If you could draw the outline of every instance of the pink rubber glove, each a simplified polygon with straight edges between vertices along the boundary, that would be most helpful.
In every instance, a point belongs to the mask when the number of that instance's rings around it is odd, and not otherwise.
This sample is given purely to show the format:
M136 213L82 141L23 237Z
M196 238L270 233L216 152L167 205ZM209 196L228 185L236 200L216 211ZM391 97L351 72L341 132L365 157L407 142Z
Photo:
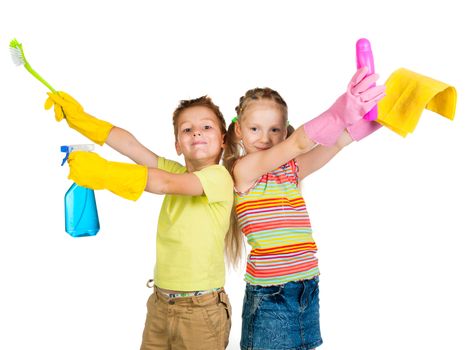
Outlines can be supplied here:
M385 86L370 86L375 83L378 78L377 74L367 75L368 67L363 67L355 73L350 82L345 93L339 97L333 105L325 112L319 116L304 124L304 129L306 134L314 143L326 146L330 146L334 145L344 130L362 119L364 115L374 107L380 99L384 96Z
M347 129L350 136L354 141L358 141L362 139L371 134L377 130L382 127L382 125L375 121L371 121L364 119L362 119L347 128Z

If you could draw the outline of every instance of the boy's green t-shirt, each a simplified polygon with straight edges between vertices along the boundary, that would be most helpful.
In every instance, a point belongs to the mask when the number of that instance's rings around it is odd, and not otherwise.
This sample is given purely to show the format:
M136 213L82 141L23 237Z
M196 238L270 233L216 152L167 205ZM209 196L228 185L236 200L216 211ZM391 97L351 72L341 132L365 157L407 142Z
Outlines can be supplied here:
M222 165L212 165L194 173L199 179L205 192L202 196L165 195L159 217L156 244L156 262L154 276L155 284L161 288L180 291L187 291L204 290L222 287L225 281L224 239L229 227L230 216L233 203L233 181L227 170ZM178 174L187 172L186 167L174 161L159 157L158 162L158 168L172 173Z

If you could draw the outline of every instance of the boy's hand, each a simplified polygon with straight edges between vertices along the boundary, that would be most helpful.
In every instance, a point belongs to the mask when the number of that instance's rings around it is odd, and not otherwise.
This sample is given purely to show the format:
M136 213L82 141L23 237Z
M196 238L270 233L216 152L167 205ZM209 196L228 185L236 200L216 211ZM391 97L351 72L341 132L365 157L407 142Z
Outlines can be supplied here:
M66 114L83 113L83 108L73 97L68 94L64 92L59 92L55 93L47 92L48 96L49 96L45 102L44 107L47 111L54 105L55 118L58 122L65 118L68 119Z
M104 181L107 169L107 160L99 156L97 153L84 151L74 151L69 154L68 161L70 172L68 178L72 180L81 186L96 189L105 189Z
M140 165L108 161L94 152L74 151L69 155L68 162L70 168L70 172L68 177L81 186L93 189L107 189L116 194L127 199L136 200L140 197L146 187L148 174L148 168Z
M114 128L112 124L94 117L86 113L78 102L71 96L64 92L55 93L48 93L48 97L45 103L45 109L50 109L54 104L55 117L57 121L66 120L69 126L99 145L103 145L106 141L111 129Z

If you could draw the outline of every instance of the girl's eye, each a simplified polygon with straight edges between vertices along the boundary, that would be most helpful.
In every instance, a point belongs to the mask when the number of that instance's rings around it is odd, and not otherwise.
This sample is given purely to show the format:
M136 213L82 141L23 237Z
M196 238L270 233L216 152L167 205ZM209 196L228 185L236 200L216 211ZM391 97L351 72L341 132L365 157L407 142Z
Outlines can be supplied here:
M183 131L185 133L191 132L191 128L184 128Z
M271 131L275 133L277 133L281 131L279 128L272 128Z
M257 132L257 128L255 127L251 127L250 130L255 132L256 130Z
M210 125L205 125L204 128L205 129L207 130L212 129L212 126Z

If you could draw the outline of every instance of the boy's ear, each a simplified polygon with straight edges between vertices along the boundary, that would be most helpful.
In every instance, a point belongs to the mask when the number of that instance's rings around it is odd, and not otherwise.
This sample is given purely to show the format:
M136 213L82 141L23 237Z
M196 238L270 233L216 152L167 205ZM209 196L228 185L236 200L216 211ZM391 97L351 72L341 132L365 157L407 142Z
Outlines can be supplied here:
M175 147L176 151L179 156L182 154L181 148L178 142L179 141L175 141Z

